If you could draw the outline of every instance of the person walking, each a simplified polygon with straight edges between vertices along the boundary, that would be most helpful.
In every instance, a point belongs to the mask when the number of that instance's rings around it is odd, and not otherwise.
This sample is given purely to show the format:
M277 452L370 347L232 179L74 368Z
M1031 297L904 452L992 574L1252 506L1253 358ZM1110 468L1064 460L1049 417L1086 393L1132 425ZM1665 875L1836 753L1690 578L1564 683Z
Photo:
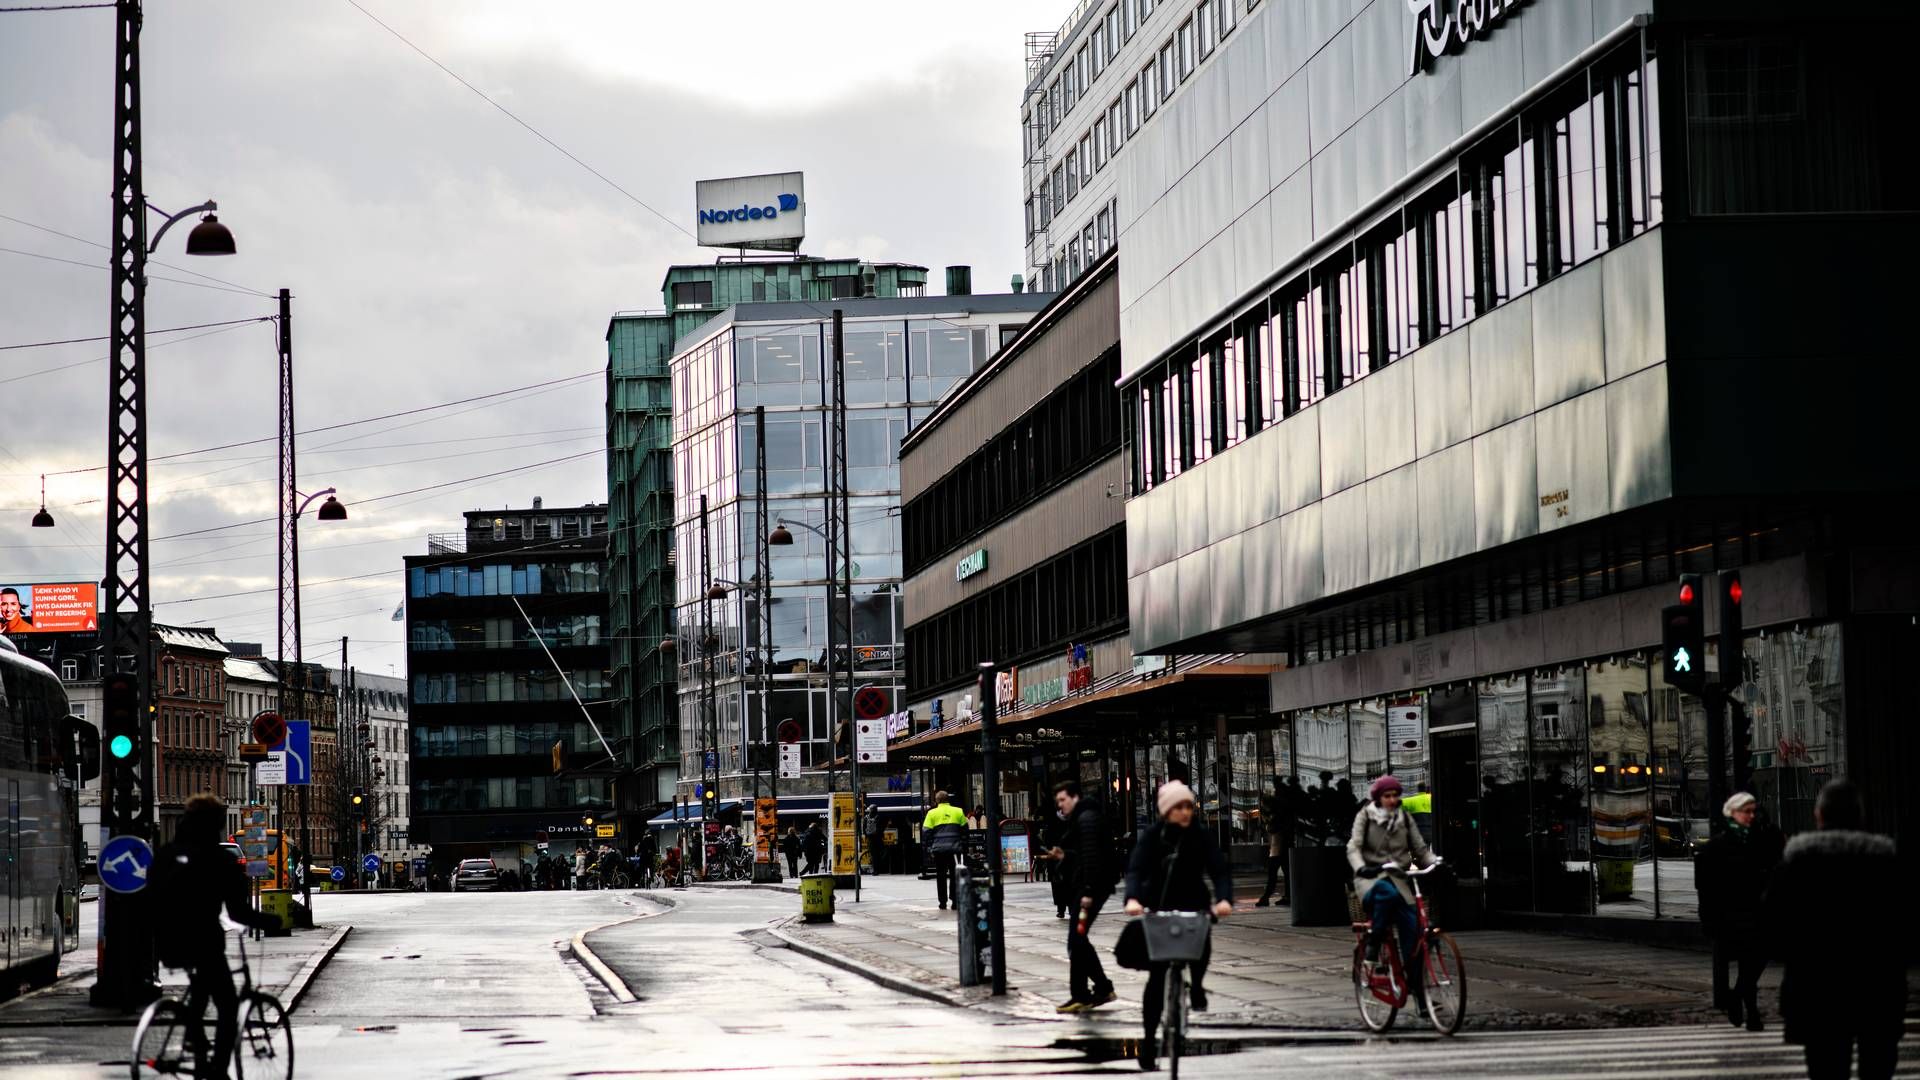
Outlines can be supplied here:
M1209 830L1196 824L1198 802L1188 784L1172 780L1160 788L1156 801L1159 820L1141 832L1130 857L1125 878L1125 913L1136 917L1148 911L1209 912L1216 920L1232 913L1232 883L1228 862ZM1162 1016L1169 963L1152 963L1142 1002L1144 1031L1138 1062L1144 1071L1157 1068L1157 1033ZM1203 984L1211 951L1211 938L1200 960L1187 965L1192 1010L1204 1013L1209 1005Z
M1402 804L1403 786L1397 778L1384 774L1371 784L1368 799L1354 816L1346 851L1363 909L1371 916L1372 924L1364 954L1369 964L1379 963L1381 946L1390 928L1397 927L1402 959L1414 956L1419 934L1418 915L1406 877L1400 871L1415 865L1426 867L1438 861ZM1417 1004L1416 1011L1425 1009L1424 973L1419 965L1407 963L1404 967L1410 996Z
M820 818L814 818L803 840L803 852L806 858L805 873L810 874L818 873L827 853L828 841L824 826Z
M922 841L936 881L936 894L940 909L946 909L949 902L949 891L957 857L964 850L969 823L965 812L951 803L949 793L936 790L933 806L922 819Z
M1900 871L1893 840L1864 830L1860 798L1852 782L1837 778L1820 789L1814 811L1816 830L1792 838L1765 894L1764 921L1773 941L1784 949L1781 1007L1785 1042L1803 1046L1809 1080L1844 1080L1852 1073L1855 1044L1858 1048L1858 1076L1865 1080L1884 1080L1894 1075L1906 1001L1905 969L1900 935L1882 939L1880 948L1862 944L1874 929L1888 929L1876 917L1901 900Z
M1091 1010L1116 999L1115 988L1089 938L1091 927L1114 889L1115 876L1110 842L1102 806L1095 798L1083 795L1079 782L1067 779L1054 786L1055 806L1065 825L1064 865L1072 883L1071 894L1078 897L1078 912L1068 929L1070 998L1056 1009L1067 1013Z
M1261 800L1261 815L1267 838L1267 851L1266 858L1267 878L1264 891L1255 903L1256 907L1269 907L1278 888L1288 848L1286 823L1291 812L1286 803L1286 790L1283 781L1275 777L1272 794Z
M1066 855L1064 846L1067 842L1068 821L1057 811L1042 827L1040 859L1048 863L1048 875L1057 918L1064 919L1068 917L1068 908L1075 906L1074 886L1065 864Z
M1758 816L1758 802L1751 793L1738 792L1724 803L1725 828L1697 859L1703 929L1713 942L1714 1003L1725 1011L1731 1024L1753 1031L1763 1030L1764 1021L1757 999L1758 982L1768 960L1768 943L1762 925L1764 890L1782 855L1783 838L1777 829ZM1729 984L1729 975L1737 972L1737 980Z
M802 846L800 838L795 827L790 824L788 829L780 841L780 850L786 861L788 877L797 878L800 873L800 858Z

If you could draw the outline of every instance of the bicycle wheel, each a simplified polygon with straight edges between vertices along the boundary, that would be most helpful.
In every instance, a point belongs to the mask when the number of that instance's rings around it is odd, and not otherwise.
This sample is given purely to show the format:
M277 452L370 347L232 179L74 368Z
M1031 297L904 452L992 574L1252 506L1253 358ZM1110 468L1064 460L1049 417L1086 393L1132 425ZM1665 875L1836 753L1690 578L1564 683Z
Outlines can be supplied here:
M245 1080L291 1080L294 1067L294 1049L290 1021L280 1002L270 994L253 990L241 1002L240 1027L234 1050L235 1075Z
M1178 1080L1180 1059L1186 1026L1185 966L1177 963L1170 965L1166 980L1166 998L1163 1022L1165 1053L1168 1063L1170 1080Z
M1445 1036L1458 1032L1463 1019L1467 998L1467 986L1463 961L1456 943L1447 933L1435 930L1428 937L1425 964L1427 1010L1434 1028Z
M148 1005L137 1024L133 1040L131 1075L134 1080L141 1080L144 1070L151 1074L163 1075L194 1074L194 1063L187 1036L194 1026L183 1003L163 996Z
M1364 1024L1371 1033L1383 1033L1393 1026L1399 1008L1376 997L1372 987L1369 969L1370 965L1366 962L1364 943L1355 946L1352 969L1356 1003ZM1383 948L1392 948L1391 943L1383 943Z

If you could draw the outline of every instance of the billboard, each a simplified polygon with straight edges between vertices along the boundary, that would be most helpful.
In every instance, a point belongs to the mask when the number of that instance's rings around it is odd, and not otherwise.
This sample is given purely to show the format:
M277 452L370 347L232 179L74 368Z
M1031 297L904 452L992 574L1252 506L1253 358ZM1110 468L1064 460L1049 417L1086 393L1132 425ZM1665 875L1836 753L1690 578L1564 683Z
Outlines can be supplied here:
M92 582L67 583L0 585L0 634L11 635L36 632L92 632L97 630L97 585Z
M702 246L796 252L805 234L804 174L800 172L782 173L696 181L697 242Z

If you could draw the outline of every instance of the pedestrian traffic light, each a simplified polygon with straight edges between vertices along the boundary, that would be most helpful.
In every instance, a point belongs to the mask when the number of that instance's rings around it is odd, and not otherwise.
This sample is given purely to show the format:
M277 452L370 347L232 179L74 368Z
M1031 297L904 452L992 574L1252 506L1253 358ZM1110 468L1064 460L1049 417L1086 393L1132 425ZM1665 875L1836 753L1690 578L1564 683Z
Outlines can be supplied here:
M124 761L132 757L139 734L137 681L131 674L114 674L108 676L103 686L104 729L107 735L109 754L117 761Z
M1739 570L1721 571L1718 577L1720 656L1720 684L1729 690L1743 685L1745 677L1743 621L1742 606L1743 592Z
M1677 602L1662 609L1663 639L1663 677L1668 684L1694 694L1702 693L1706 685L1703 607L1703 578L1697 574L1681 574L1678 587Z

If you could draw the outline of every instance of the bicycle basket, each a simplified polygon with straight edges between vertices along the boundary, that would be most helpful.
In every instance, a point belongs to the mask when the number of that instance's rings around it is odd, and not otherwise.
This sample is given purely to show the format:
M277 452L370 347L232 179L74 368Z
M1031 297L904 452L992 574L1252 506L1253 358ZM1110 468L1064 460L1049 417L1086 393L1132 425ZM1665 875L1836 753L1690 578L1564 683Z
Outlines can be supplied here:
M1149 960L1156 962L1196 962L1204 956L1210 927L1210 917L1204 913L1188 912L1158 912L1145 915L1143 921Z

